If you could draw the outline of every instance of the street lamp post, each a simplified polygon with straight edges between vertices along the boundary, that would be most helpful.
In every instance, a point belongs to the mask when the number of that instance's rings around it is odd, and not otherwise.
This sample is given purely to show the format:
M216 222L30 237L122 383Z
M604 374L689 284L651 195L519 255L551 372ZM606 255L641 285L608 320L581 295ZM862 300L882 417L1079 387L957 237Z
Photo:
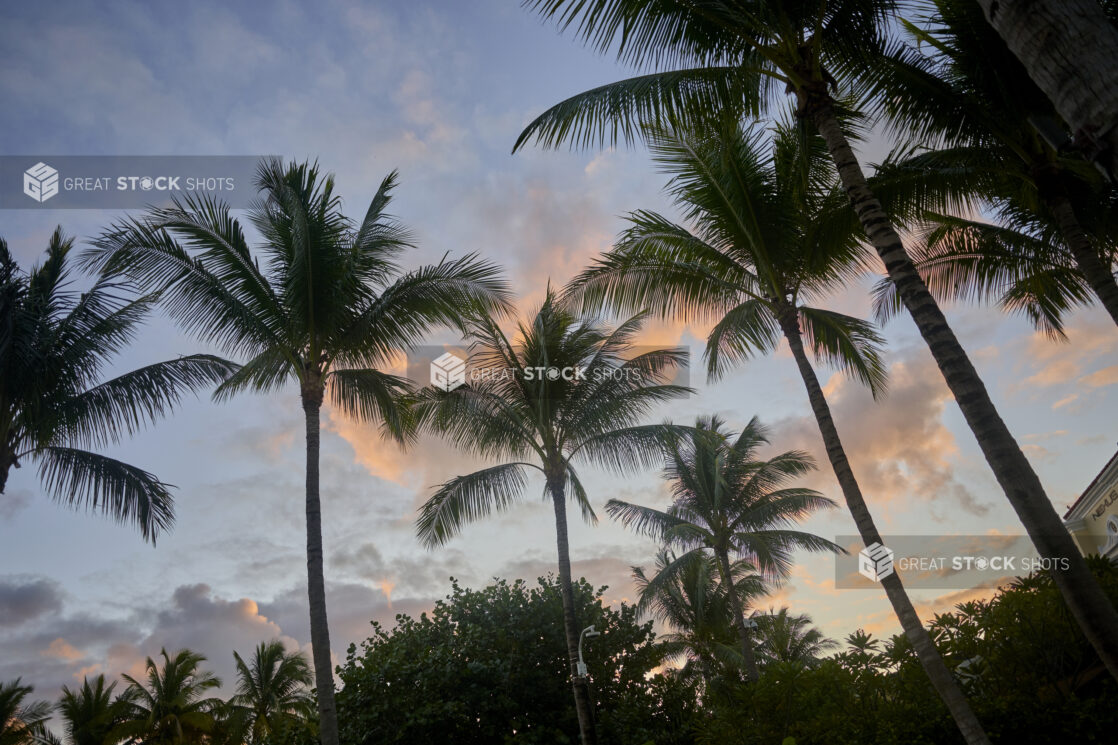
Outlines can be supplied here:
M579 677L587 677L587 667L583 658L583 642L586 637L593 638L601 635L595 629L595 625L592 625L582 630L579 640L578 651L577 673Z

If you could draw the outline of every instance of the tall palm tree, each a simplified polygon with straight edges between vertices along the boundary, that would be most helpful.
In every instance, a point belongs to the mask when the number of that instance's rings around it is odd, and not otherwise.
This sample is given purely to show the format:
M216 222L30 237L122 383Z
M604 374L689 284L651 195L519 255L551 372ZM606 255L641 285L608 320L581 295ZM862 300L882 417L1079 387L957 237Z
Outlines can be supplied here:
M235 650L234 655L238 674L237 693L230 701L233 705L244 710L248 718L248 729L251 743L262 743L270 736L286 731L308 718L315 705L309 689L314 677L305 658L300 652L288 653L279 640L259 643L249 664Z
M114 698L113 693L117 683L113 682L108 684L103 674L99 674L91 681L85 677L80 688L73 690L63 685L58 711L65 724L65 731L69 745L115 745L119 740L114 731L123 722L129 703L128 696Z
M1111 673L1118 679L1118 614L1089 570L1027 458L999 414L981 378L909 257L898 233L869 184L851 145L847 106L836 96L854 86L884 51L884 30L892 20L897 0L759 0L747 3L725 0L533 0L528 4L564 27L575 26L578 34L604 52L615 45L621 60L639 66L674 67L593 89L555 105L531 123L518 138L514 150L533 140L551 147L565 141L582 145L637 137L640 124L691 124L715 111L756 113L765 110L780 89L793 95L798 116L821 133L851 206L930 351L997 480L1041 555L1067 570L1056 572L1056 581L1074 616Z
M429 388L422 391L413 410L425 430L442 435L456 447L503 463L452 479L441 485L422 507L417 523L418 537L428 548L439 546L458 533L465 524L506 509L522 499L531 471L538 471L544 479L544 497L553 505L565 632L571 668L573 691L583 745L596 742L586 681L577 673L579 626L575 613L568 540L567 499L573 500L588 523L597 520L575 466L581 463L596 464L624 473L657 462L661 438L675 429L669 425L639 423L660 403L685 395L690 389L666 381L686 359L685 349L658 349L630 355L644 317L636 315L612 330L579 319L558 305L551 287L534 318L518 323L519 337L510 342L493 317L484 313L473 319L469 331L471 363L479 374L470 376L469 383L448 392Z
M344 217L332 176L321 177L317 164L284 164L274 159L259 166L256 183L264 196L247 213L262 239L257 254L251 251L242 227L225 203L203 196L175 200L171 207L153 209L144 217L118 223L100 237L87 257L88 264L128 276L142 287L160 291L166 311L187 330L230 353L247 357L247 363L214 392L222 400L244 391L272 392L292 381L298 385L305 418L307 564L311 638L323 745L338 745L324 579L319 475L320 413L325 397L342 414L360 420L381 419L389 432L402 433L398 397L409 388L406 380L382 371L434 327L457 324L462 311L476 305L488 308L503 308L506 290L495 266L472 255L404 272L396 261L412 244L407 230L385 212L397 179L395 171L383 180L359 225Z
M681 561L671 549L663 548L655 556L655 572L649 577L641 567L633 567L633 578L638 591L638 612L651 614L655 619L668 625L672 630L658 637L663 648L669 656L688 659L681 671L686 675L698 672L709 691L717 672L722 668L741 669L743 665L730 603L720 576L718 564L712 556L694 552L689 560ZM732 565L732 585L740 597L739 604L744 607L768 591L765 583L748 562L739 560Z
M1077 146L1111 176L1118 175L1118 83L1113 70L1113 61L1118 54L1118 31L1108 20L1100 7L1114 4L1110 0L977 0L986 17L1025 66L1032 78L1047 95L1074 132Z
M210 355L193 355L149 365L106 380L102 373L131 340L157 298L151 295L129 300L126 286L102 276L86 291L77 290L70 269L73 242L58 227L50 238L44 262L27 272L21 271L4 240L0 238L0 496L3 492L11 469L26 460L37 462L40 479L46 491L61 504L94 510L123 523L133 523L152 544L174 521L173 497L169 486L147 471L91 450L119 442L169 411L185 392L211 387L225 379L237 367Z
M822 631L812 625L811 619L807 614L792 615L787 607L782 607L778 610L771 609L765 614L755 614L751 620L756 624L756 634L758 642L758 655L762 663L789 662L813 667L828 652L838 647L838 643L826 637Z
M668 443L665 477L671 485L673 503L664 511L611 498L605 509L624 524L684 551L675 562L692 561L697 554L706 554L714 559L733 614L747 677L754 682L760 675L740 593L735 589L733 562L744 559L757 568L765 578L776 581L786 578L792 563L793 550L844 552L840 546L813 534L790 528L816 510L836 506L833 501L812 490L785 485L815 467L809 455L800 451L787 451L767 460L757 460L757 450L768 442L766 429L755 418L739 433L728 432L718 417L700 418L689 436L672 438Z
M707 343L708 372L714 377L754 355L773 351L782 337L789 345L848 509L866 546L883 542L849 462L807 349L819 360L840 367L879 396L886 383L879 351L881 340L872 326L861 320L809 305L861 267L861 257L847 232L829 218L834 182L818 137L808 134L802 123L777 127L771 149L764 146L763 133L756 127L742 128L734 122L721 122L697 132L662 129L648 132L651 149L661 168L671 175L670 192L695 231L650 212L633 213L630 227L612 250L572 282L569 290L587 308L648 306L667 318L715 321ZM969 743L986 743L986 735L923 625L899 578L895 573L881 583L926 672Z
M1115 251L1113 225L1092 225L1091 207L1104 222L1112 223L1112 204L1106 199L1099 174L1084 160L1059 151L1043 137L1033 123L1046 120L1062 135L1051 105L995 31L983 22L982 12L972 0L935 0L932 10L916 24L905 22L913 46L902 45L883 59L874 72L878 100L894 131L912 145L935 144L933 151L915 153L875 177L873 186L886 205L900 197L908 208L928 201L928 194L943 188L957 201L992 207L1001 222L1051 244L1052 237L1063 248L1113 320L1118 324L1118 286L1114 274ZM899 194L886 196L890 188L902 184ZM1091 228L1104 227L1104 235Z
M207 694L221 685L219 678L200 668L206 657L185 649L178 651L173 657L163 648L160 653L162 665L150 656L145 661L145 680L142 682L126 674L121 677L130 685L126 691L123 719L111 735L132 743L175 745L198 742L215 730L215 712L223 702Z
M0 745L32 745L38 737L46 733L46 723L49 719L53 708L50 703L42 701L26 701L27 697L34 691L32 686L21 685L20 678L8 683L0 683Z

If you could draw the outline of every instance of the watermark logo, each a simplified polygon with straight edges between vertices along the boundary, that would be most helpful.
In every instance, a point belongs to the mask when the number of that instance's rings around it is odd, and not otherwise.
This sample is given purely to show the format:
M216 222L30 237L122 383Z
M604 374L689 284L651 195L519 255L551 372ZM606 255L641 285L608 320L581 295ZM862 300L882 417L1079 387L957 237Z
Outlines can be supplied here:
M57 170L43 162L39 162L25 171L23 175L23 193L41 204L59 193L59 175Z
M451 352L447 352L430 362L430 381L432 385L444 391L449 392L465 384L466 380L466 360Z
M876 582L893 574L894 570L894 552L879 542L874 542L863 549L858 556L858 570L860 574L869 579Z

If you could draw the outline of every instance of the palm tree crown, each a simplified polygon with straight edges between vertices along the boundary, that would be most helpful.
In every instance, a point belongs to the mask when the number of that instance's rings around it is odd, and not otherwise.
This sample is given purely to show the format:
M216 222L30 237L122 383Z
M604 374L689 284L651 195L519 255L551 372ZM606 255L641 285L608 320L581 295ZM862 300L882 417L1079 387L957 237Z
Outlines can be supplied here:
M669 445L664 477L669 483L673 502L665 511L612 499L607 504L606 511L626 525L685 551L675 561L686 561L696 552L709 552L719 559L730 555L746 559L771 581L788 577L794 550L845 552L836 543L791 527L817 510L837 507L834 501L813 490L787 485L815 468L812 458L802 451L786 451L764 461L757 458L758 450L769 442L766 428L754 417L740 433L730 432L718 417L699 418L692 435L675 438Z
M0 401L0 495L3 491L11 468L28 458L36 462L43 487L58 501L73 507L82 507L137 526L144 537L154 543L158 535L172 526L174 519L173 498L169 486L142 469L91 450L117 443L168 412L185 392L206 389L226 379L237 367L212 355L193 355L148 365L107 380L101 377L107 366L135 336L136 330L156 301L155 294L129 300L126 285L101 276L84 293L73 289L70 268L73 243L58 227L51 236L45 261L26 274L19 269L4 241L0 239Z
M516 460L446 482L423 506L418 523L419 538L430 547L445 543L466 523L510 506L522 496L530 470L540 471L550 488L570 495L588 521L597 519L575 468L579 461L598 464L623 472L656 462L662 436L674 428L661 424L639 424L657 405L689 393L689 388L666 382L686 360L685 349L654 349L626 358L645 316L634 316L611 331L581 320L561 306L552 290L530 323L519 323L519 340L511 343L492 316L474 318L469 328L471 363L486 374L451 392L425 388L415 410L426 429L444 436L459 448L483 456ZM554 378L532 370L580 371ZM555 495L545 490L546 499Z
M221 704L220 699L206 695L220 685L220 680L210 673L201 669L205 656L184 649L171 656L164 648L160 653L162 665L150 657L146 658L144 683L126 674L121 677L130 684L125 694L126 701L124 719L116 731L130 743L159 743L167 745L194 742L213 732L215 725L215 712Z
M658 637L663 648L670 657L684 656L687 661L682 670L684 675L699 674L708 687L723 668L738 670L744 663L736 646L732 607L720 577L719 567L715 558L698 552L689 560L681 562L671 549L663 548L656 555L654 573L649 577L641 567L633 567L633 578L638 591L638 611L649 613L672 630ZM768 592L766 584L747 561L739 560L732 565L734 591L739 594L739 605L746 607L752 604L753 599Z
M233 705L244 712L248 719L248 728L251 743L263 742L270 736L281 733L296 724L307 719L313 708L313 698L309 692L313 677L306 659L300 652L288 653L280 641L261 642L255 650L250 662L246 663L239 653L234 652L238 678L236 695L230 700Z
M88 677L84 678L81 687L75 691L64 685L59 703L59 712L63 719L68 740L71 745L112 745L121 739L115 730L125 719L131 693L114 699L113 693L117 682L107 684L103 674L98 674L91 683Z
M815 666L826 653L838 647L837 642L828 638L817 628L812 625L811 619L807 614L792 615L787 607L782 607L778 610L769 609L768 613L755 615L753 619L757 629L758 651L762 664L777 662L788 662L811 666Z
M22 685L19 678L9 683L0 683L0 745L32 745L37 737L46 733L45 726L50 717L53 707L47 702L26 700L33 690L32 686Z
M799 124L777 126L769 147L764 129L727 120L707 120L700 129L650 128L645 133L658 168L672 177L667 190L685 216L686 226L647 210L629 214L630 224L611 250L571 281L566 293L587 310L649 308L665 319L714 321L706 349L708 372L715 378L746 358L775 351L788 321L797 322L816 357L845 370L879 394L885 390L886 374L880 355L881 338L870 323L812 305L867 268L867 254L845 226L841 199L821 140Z

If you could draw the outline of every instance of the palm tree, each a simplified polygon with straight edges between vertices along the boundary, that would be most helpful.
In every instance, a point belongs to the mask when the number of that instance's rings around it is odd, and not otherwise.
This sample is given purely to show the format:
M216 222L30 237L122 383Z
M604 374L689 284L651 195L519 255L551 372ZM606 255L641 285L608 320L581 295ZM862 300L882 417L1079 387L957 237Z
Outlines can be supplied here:
M690 436L672 438L667 445L667 462L664 475L671 485L673 502L666 511L612 499L607 503L606 512L626 525L684 551L675 562L690 562L698 554L706 554L714 560L731 608L748 679L757 681L759 672L740 592L735 588L733 562L744 558L771 582L786 579L792 565L792 552L798 550L844 552L840 546L818 536L789 528L816 510L835 506L834 502L815 491L784 485L815 467L809 455L798 451L787 451L767 460L756 459L757 450L768 442L766 429L755 418L739 433L728 432L718 417L699 418Z
M751 618L755 624L758 643L758 655L762 664L769 664L779 662L790 662L810 667L816 665L826 653L838 647L838 643L828 638L817 628L812 625L811 619L807 614L792 615L786 606L776 610L770 609L767 614L756 614Z
M688 660L682 669L684 675L692 674L696 667L706 687L710 689L718 670L722 668L741 669L744 664L736 636L731 606L720 577L718 565L713 556L694 552L689 560L681 561L669 548L662 548L655 557L655 572L650 578L641 567L633 567L633 578L638 591L638 612L649 614L674 630L658 637L665 654L674 657L683 656ZM739 597L738 604L744 607L767 591L764 581L747 561L736 561L732 567L732 584Z
M533 140L544 145L601 143L637 137L640 125L672 123L689 126L715 113L763 112L780 88L795 97L797 115L821 133L851 207L931 352L995 476L1041 556L1066 569L1056 573L1056 581L1074 616L1111 673L1118 679L1118 614L1086 565L1027 458L999 414L985 386L906 251L898 233L869 184L851 146L848 107L836 97L839 90L852 88L884 51L884 29L892 19L897 0L760 0L748 3L684 0L532 0L529 4L565 28L574 25L578 34L604 52L616 44L620 59L636 66L689 66L638 76L576 95L544 112L521 133L514 150Z
M977 0L985 16L1028 70L1030 76L1047 95L1074 132L1077 147L1109 174L1118 176L1118 96L1112 62L1118 54L1118 32L1108 20L1101 7L1113 5L1113 0L1033 0L1026 2L999 0Z
M38 701L25 701L33 691L33 687L22 685L19 678L9 683L0 683L0 745L32 745L38 737L47 733L45 726L50 717L53 707L48 702Z
M725 122L696 133L665 129L647 132L651 149L661 167L674 177L669 190L696 232L651 212L637 212L615 248L571 282L570 291L586 308L648 306L668 318L714 320L707 344L708 371L714 378L751 356L773 351L783 335L794 357L845 501L866 546L883 542L852 470L806 347L820 360L838 366L879 395L885 387L885 372L879 353L881 340L871 324L807 304L835 287L861 266L861 257L848 234L829 217L834 181L818 137L809 135L801 123L777 128L771 149L765 149L759 129ZM919 618L896 573L881 583L930 680L970 743L987 743L986 735Z
M230 702L241 709L247 714L250 743L261 743L274 734L281 733L308 719L314 704L309 688L314 680L305 656L298 652L287 653L281 641L274 640L258 645L249 665L238 653L234 652L238 677L237 692Z
M121 273L162 294L166 311L189 331L231 353L245 355L249 361L215 391L215 398L226 399L245 390L271 393L290 381L298 383L305 418L307 563L311 637L323 745L337 745L338 738L324 582L319 477L320 413L325 396L340 413L361 420L379 419L398 437L404 431L398 397L409 389L408 381L380 370L416 344L432 327L458 324L460 313L472 306L503 308L506 290L495 266L472 255L402 273L396 259L412 245L408 232L385 212L397 179L395 171L383 180L360 224L355 225L342 214L332 175L321 178L317 164L284 164L275 160L261 164L256 182L264 197L249 210L249 219L261 235L260 260L250 250L240 222L231 216L229 205L205 196L175 200L172 207L153 209L144 217L116 224L99 238L86 261L112 274Z
M575 466L580 463L594 463L625 473L657 462L662 437L675 429L669 425L639 423L656 405L688 393L691 389L666 382L670 374L687 360L685 349L656 349L627 357L645 316L634 316L611 331L589 321L581 321L558 305L550 286L543 304L531 320L518 323L519 339L511 343L492 316L483 313L472 320L468 335L474 371L467 384L448 392L425 388L414 405L417 419L425 430L442 435L459 449L506 462L446 481L422 506L417 524L419 538L428 549L445 543L467 523L512 506L523 497L530 471L539 471L544 480L544 495L553 505L565 630L582 745L596 742L586 681L577 673L579 625L575 612L570 563L566 506L569 497L578 507L584 519L591 523L597 520Z
M185 649L178 651L172 658L164 648L160 652L162 667L155 659L148 657L145 662L146 681L142 683L128 674L121 675L129 685L123 696L123 720L110 735L130 743L173 745L197 742L203 737L213 732L215 725L215 712L223 702L206 694L222 684L212 673L201 669L204 656Z
M934 11L918 25L905 24L916 47L903 46L889 54L876 69L877 98L894 131L914 145L937 143L936 149L912 155L875 177L873 187L888 207L899 198L921 218L919 202L929 202L929 194L944 189L953 201L992 206L1000 223L1050 245L1055 242L1072 261L1113 320L1118 324L1118 284L1114 276L1115 251L1113 225L1098 226L1098 222L1112 223L1112 205L1104 192L1099 174L1085 162L1059 150L1038 133L1035 122L1049 122L1063 136L1049 102L995 32L983 22L982 11L970 0L935 0ZM1034 284L1044 285L1033 273Z
M117 682L107 684L103 674L99 674L91 681L85 677L80 688L75 691L66 686L62 686L62 694L57 708L65 724L65 731L70 745L115 745L119 740L114 731L123 721L128 705L128 697L112 697Z
M155 301L152 295L129 300L122 285L101 276L83 293L73 287L69 264L74 241L57 228L51 236L45 260L25 274L17 265L4 240L0 239L0 492L2 495L11 469L28 459L37 462L41 483L55 500L75 508L83 507L137 526L144 537L154 543L159 533L170 528L174 521L173 498L168 485L144 470L90 450L117 443L170 410L185 391L195 391L219 383L237 368L211 355L194 355L148 365L107 380L101 376L107 366L125 347Z

